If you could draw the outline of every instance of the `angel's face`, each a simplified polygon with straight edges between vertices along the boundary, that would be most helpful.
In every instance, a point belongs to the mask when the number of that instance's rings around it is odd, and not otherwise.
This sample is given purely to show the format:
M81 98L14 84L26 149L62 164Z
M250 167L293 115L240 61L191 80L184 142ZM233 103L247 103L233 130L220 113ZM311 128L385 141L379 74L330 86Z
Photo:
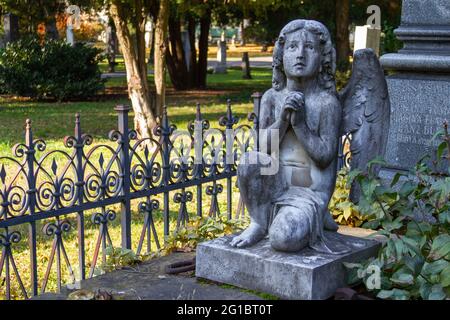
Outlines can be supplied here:
M314 78L319 74L321 60L320 53L320 46L318 36L306 30L302 29L288 34L286 36L283 53L283 65L286 76L288 79L303 78Z

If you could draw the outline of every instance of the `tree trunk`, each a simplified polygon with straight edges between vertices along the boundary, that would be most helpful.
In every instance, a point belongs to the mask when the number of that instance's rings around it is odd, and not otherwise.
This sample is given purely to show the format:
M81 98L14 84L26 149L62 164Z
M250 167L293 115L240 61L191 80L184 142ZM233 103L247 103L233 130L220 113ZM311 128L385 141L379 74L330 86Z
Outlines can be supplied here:
M165 80L166 59L167 39L167 33L169 14L169 0L161 0L156 23L155 27L154 60L154 79L156 90L156 94L155 115L162 115L162 108L165 103L165 87L166 89Z
M189 66L190 64L189 75L189 81L191 85L191 86L195 87L197 83L198 72L197 61L197 53L195 45L195 35L196 23L195 19L191 16L188 20L188 31L190 47L190 59Z
M111 3L110 9L110 13L116 27L117 35L122 51L126 68L128 88L129 95L135 115L135 128L140 138L146 138L151 137L151 130L156 124L155 118L152 112L146 73L143 75L142 63L138 62L138 55L132 41L132 37L129 29L127 23L120 0L116 0ZM145 48L145 40L143 43Z
M336 37L337 61L338 67L344 68L348 66L349 62L348 57L350 53L349 36L349 28L348 30L349 22L350 4L350 0L336 0Z
M199 47L198 60L195 45L195 34L196 20L192 17L187 18L187 25L191 50L190 67L188 70L185 58L185 54L181 36L181 25L179 17L169 16L169 36L170 50L167 50L166 56L167 66L172 84L176 90L185 90L193 88L197 88L201 89L206 88L207 68L208 38L211 21L211 10L209 7L205 14L199 19L200 25Z
M206 88L207 70L207 65L208 43L208 38L211 22L211 9L208 9L206 13L200 20L200 26L199 49L199 54L197 70L198 74L197 83L197 88Z

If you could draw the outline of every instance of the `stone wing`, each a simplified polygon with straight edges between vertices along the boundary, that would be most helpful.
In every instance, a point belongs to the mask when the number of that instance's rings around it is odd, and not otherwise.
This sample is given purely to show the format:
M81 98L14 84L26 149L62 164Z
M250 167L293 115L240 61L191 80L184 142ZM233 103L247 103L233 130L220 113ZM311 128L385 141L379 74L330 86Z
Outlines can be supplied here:
M376 55L372 49L362 49L355 51L352 71L352 75L346 87L339 93L339 97L343 110L343 118L341 126L341 135L351 134L351 169L358 169L362 171L366 171L367 163L378 156L384 156L387 142L390 118L390 103L387 86L383 70ZM359 186L355 182L352 186L350 194L350 198L354 203L358 202L360 194ZM377 172L378 174L379 168L376 168Z

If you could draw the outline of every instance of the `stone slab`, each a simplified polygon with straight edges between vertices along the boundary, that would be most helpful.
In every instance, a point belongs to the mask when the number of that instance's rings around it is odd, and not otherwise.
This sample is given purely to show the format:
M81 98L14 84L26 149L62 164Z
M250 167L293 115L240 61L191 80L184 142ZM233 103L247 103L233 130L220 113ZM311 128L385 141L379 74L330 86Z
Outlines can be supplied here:
M433 136L442 126L444 120L450 120L450 102L449 98L450 88L450 76L432 77L417 76L411 75L405 76L395 75L387 78L388 87L391 104L391 118L387 148L385 158L388 163L390 168L402 170L407 170L413 167L416 163L424 154L429 153L440 144L440 140L430 141Z
M327 232L328 237L345 244L353 250L349 253L341 255L322 254L307 248L297 253L289 253L277 252L271 248L267 238L252 247L239 249L229 246L232 236L227 236L199 244L197 248L196 265L196 276L202 278L233 285L238 287L255 290L271 294L284 299L307 300L327 299L332 296L337 288L346 286L346 270L341 262L356 262L376 255L380 245L377 241L345 235L339 233Z
M450 25L450 1L446 0L403 0L402 3L402 17L401 15L402 24L411 25L417 24L426 25Z
M126 300L263 300L260 296L248 292L244 292L238 288L224 288L214 284L198 281L191 271L175 275L170 275L165 272L165 267L169 264L186 260L190 260L195 256L195 252L184 253L182 252L175 252L168 256L158 258L130 267L106 273L93 278L81 281L78 288L84 291L91 292L95 292L100 289L113 295L113 299ZM61 293L45 293L32 298L34 300L65 300L69 294L75 290L64 287Z

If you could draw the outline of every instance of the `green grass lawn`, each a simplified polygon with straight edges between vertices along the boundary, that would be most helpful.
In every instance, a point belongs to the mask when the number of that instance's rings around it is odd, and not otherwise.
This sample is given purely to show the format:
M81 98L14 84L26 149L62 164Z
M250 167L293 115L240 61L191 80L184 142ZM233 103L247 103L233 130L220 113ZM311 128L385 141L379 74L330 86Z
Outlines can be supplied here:
M117 115L113 107L118 104L129 104L128 98L124 95L118 98L103 97L97 101L71 102L57 103L34 101L26 101L4 97L0 99L0 156L12 156L11 148L15 143L24 143L25 119L31 118L34 138L43 138L47 143L47 151L62 149L70 153L72 152L63 145L64 136L73 134L75 113L80 112L82 131L94 136L94 144L98 143L112 145L116 143L107 140L107 133L112 129L117 129ZM189 121L195 118L195 101L202 103L202 111L204 118L210 120L212 127L218 127L218 119L226 113L226 98L232 99L233 113L241 119L240 124L248 123L246 118L248 112L252 111L251 92L269 89L271 82L271 71L263 69L253 69L253 80L242 80L240 70L231 70L225 75L208 74L208 90L181 92L175 92L169 85L167 101L170 121L180 129L186 129ZM9 229L21 231L22 240L13 246L14 258L25 287L30 290L29 248L27 242L27 224ZM55 218L38 222L38 270L39 286L41 286L50 257L52 238L43 234L42 229L45 223L54 222ZM66 217L72 224L72 230L64 235L64 244L73 270L77 273L78 263L77 237L75 215L71 214ZM98 209L86 213L86 251L87 273L90 267L98 234L98 227L91 222L90 218ZM132 235L133 249L136 249L143 223L143 215L137 211L138 201L132 201ZM120 246L120 215L109 226L109 232L115 246ZM170 203L171 231L175 229L179 205L172 201L175 192L170 192ZM107 88L118 88L126 92L126 78L114 78L107 81ZM56 271L56 264L54 261L46 291L53 291L57 290ZM160 241L163 241L162 211L158 210L155 214L156 226ZM225 190L219 195L219 203L221 214L226 213L226 181L221 181ZM21 298L20 290L14 274L11 279L12 298ZM211 205L211 197L203 194L203 215L207 214ZM194 200L188 204L188 210L192 216L196 211L195 199L196 187L188 189L194 193ZM5 294L5 270L0 277L0 300ZM237 209L238 193L233 180L233 215ZM62 266L63 283L70 282L68 269L63 261ZM55 158L61 169L64 160L63 156ZM119 205L108 206L119 214ZM155 197L162 204L162 195ZM134 113L130 112L130 124ZM154 238L151 247L155 249ZM35 155L39 157L43 154L39 152ZM97 267L102 263L100 257ZM154 80L149 76L150 84ZM96 273L101 271L97 268Z

